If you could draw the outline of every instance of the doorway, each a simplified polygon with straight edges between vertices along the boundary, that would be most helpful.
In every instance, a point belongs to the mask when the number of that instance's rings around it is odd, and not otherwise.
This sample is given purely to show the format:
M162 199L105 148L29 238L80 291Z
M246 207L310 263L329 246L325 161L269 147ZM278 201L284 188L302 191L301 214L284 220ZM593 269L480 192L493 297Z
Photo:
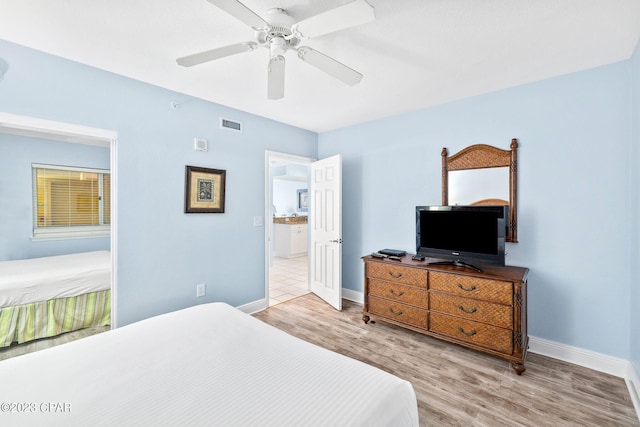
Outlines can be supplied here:
M308 244L309 240L308 213L308 194L310 171L310 165L314 159L287 154L267 151L266 160L265 232L266 236L266 297L269 307L306 294L310 292L309 279Z
M111 328L114 329L118 327L117 316L117 266L116 262L117 256L117 187L118 180L117 149L117 132L110 130L88 127L69 123L53 121L26 116L16 115L8 113L0 112L0 133L34 137L46 140L60 141L105 147L109 148L110 165L111 175L110 181L111 221L110 233L111 271Z

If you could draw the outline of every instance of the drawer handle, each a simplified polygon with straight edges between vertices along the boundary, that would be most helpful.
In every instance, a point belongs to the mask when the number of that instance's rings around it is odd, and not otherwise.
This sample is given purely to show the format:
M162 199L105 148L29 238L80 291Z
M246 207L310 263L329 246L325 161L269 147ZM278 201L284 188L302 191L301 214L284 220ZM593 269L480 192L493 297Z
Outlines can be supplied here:
M476 289L476 288L475 284L468 288L466 288L461 284L456 285L462 290L468 292L470 292Z
M392 314L397 315L402 315L403 313L403 311L401 310L396 312L391 306L389 309L389 310Z
M458 328L459 332L460 332L470 337L475 335L476 334L477 334L476 330L474 329L469 332L466 332L460 325Z
M395 296L400 297L405 294L404 293L403 291L396 292L394 289L390 289L390 293Z
M402 274L400 273L395 274L391 271L389 271L388 274L394 278L398 279L398 278L402 277Z
M478 310L475 307L469 310L464 308L462 305L459 305L458 308L462 311L468 314L472 314L476 312Z

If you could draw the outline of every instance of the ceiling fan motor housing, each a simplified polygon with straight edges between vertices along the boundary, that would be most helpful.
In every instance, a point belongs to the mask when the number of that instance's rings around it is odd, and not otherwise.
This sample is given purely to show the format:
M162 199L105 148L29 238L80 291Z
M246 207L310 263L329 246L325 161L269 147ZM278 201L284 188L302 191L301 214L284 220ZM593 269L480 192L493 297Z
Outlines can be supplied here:
M295 19L290 16L284 9L278 8L273 8L268 10L266 20L269 25L267 28L256 30L256 41L260 44L270 48L272 57L278 55L283 55L287 49L296 47L299 43L300 39L292 36L291 26L295 23Z

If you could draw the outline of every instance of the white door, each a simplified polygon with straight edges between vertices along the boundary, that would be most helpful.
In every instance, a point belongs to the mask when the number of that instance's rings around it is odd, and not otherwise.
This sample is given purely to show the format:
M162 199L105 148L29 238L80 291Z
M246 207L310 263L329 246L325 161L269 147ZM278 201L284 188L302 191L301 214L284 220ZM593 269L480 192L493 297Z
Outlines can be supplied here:
M337 155L315 162L311 164L309 225L310 229L310 246L309 273L312 291L335 308L341 311L342 301L341 268L342 251L341 216L341 172L341 156Z

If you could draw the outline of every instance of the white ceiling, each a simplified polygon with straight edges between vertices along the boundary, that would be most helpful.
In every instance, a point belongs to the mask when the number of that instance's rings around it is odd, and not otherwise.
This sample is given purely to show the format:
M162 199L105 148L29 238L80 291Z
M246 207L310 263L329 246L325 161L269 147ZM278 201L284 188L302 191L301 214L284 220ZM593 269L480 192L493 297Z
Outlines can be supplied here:
M203 0L0 0L0 38L139 80L313 131L321 132L627 59L631 56L640 36L640 0L368 0L375 9L376 21L302 42L365 74L362 82L352 88L301 61L291 52L287 52L285 98L274 102L266 99L268 49L258 49L189 68L177 66L175 58L218 47L253 40L253 29ZM349 2L344 0L243 0L244 4L263 17L269 8L285 8L297 21Z

